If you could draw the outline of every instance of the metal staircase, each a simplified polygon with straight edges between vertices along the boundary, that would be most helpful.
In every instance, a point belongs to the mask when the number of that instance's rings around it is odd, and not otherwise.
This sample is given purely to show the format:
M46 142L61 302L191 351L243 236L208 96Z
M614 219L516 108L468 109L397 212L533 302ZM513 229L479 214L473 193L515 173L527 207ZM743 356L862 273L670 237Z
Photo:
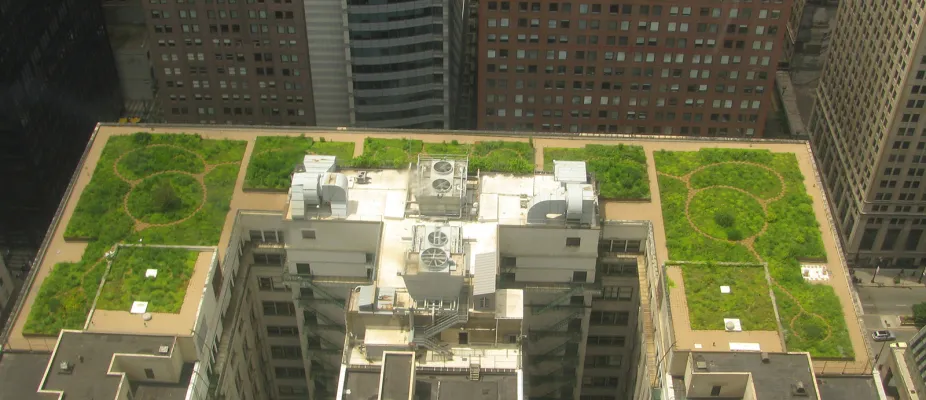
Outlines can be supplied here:
M319 312L315 312L314 314L317 320L316 321L312 321L308 319L305 322L305 326L312 329L317 330L335 330L343 333L345 332L345 328L343 324L330 318Z
M555 337L553 336L570 337L576 335L582 337L580 333L567 331L568 325L574 320L584 318L585 310L578 310L559 321L543 329L534 330L530 330L530 335L529 340L533 341L538 340L544 337Z
M449 349L449 345L444 343L439 342L431 338L417 335L413 339L413 343L420 346L424 347L434 352L444 356L452 356L452 353Z
M480 380L481 366L478 362L471 362L469 368L469 380L473 381L477 381Z
M566 349L571 343L567 341L541 354L530 356L531 364L536 365L543 362L556 360L567 361L575 357L575 355L564 355Z
M344 351L339 346L331 342L323 337L319 335L310 335L310 336L319 340L319 346L307 346L307 348L310 352L314 352L326 354L340 354Z
M562 308L562 306L573 307L580 306L578 305L570 305L566 304L571 300L573 296L583 294L586 290L584 286L576 286L557 297L552 301L540 308L532 308L532 315L538 315L554 309Z

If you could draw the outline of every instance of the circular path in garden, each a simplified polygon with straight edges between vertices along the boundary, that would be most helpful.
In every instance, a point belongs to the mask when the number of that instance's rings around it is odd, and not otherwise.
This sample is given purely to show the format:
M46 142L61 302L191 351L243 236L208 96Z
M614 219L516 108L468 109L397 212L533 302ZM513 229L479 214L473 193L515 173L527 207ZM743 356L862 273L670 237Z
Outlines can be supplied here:
M135 231L140 231L149 227L177 225L187 221L198 213L204 206L208 197L208 189L204 182L205 176L217 167L223 165L239 163L238 161L210 164L199 154L175 145L167 144L154 144L127 152L119 156L113 163L112 168L117 177L129 184L130 188L123 198L122 205L124 212L133 219L135 226ZM187 216L181 219L167 223L157 224L148 223L141 220L132 214L128 206L128 200L136 186L146 179L166 173L173 173L187 175L195 179L202 186L202 198L197 208ZM130 179L126 177L119 171L118 164L125 156L134 152L149 148L158 146L165 147L171 147L191 154L201 160L204 166L203 172L199 173L192 173L187 171L177 170L168 170L155 172L138 179Z
M689 211L689 207L696 194L707 189L722 188L738 191L754 198L761 205L766 216L768 215L768 206L783 197L787 188L787 184L784 178L779 172L764 165L752 162L729 161L701 166L682 176L673 175L657 171L658 175L680 180L685 184L688 191L688 195L685 204L685 216L690 226L698 233L712 239L743 244L759 261L764 261L754 247L755 239L765 233L768 227L767 217L762 227L757 233L738 241L729 240L715 237L704 232L697 226L691 218ZM722 164L734 164L747 165L761 168L773 174L781 183L780 192L774 197L767 199L763 199L743 189L725 185L713 185L701 188L694 188L691 183L691 177L702 170ZM798 331L795 327L795 323L801 315L807 315L823 322L826 329L826 334L822 341L828 340L832 333L832 328L826 319L818 314L806 310L796 297L774 279L774 277L770 277L772 282L779 290L790 298L798 307L800 311L788 322L792 334L800 338Z

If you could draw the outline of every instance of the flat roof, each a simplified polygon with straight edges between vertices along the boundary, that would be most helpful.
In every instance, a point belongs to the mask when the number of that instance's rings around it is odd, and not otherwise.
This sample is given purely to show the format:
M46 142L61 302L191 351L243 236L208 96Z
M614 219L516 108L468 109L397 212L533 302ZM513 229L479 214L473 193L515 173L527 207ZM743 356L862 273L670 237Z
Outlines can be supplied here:
M46 400L57 399L58 395L46 394L41 394L37 392L38 387L48 365L51 355L47 353L4 353L0 359L0 400Z
M382 377L380 385L380 397L386 400L410 400L412 396L411 390L413 390L412 381L415 375L414 367L415 363L414 358L414 353L406 352L400 353L386 352L383 358Z
M846 399L863 400L879 400L880 398L873 375L860 375L858 376L832 376L818 377L817 382L821 400L842 400Z
M173 350L176 338L167 336L125 335L121 334L103 334L67 331L61 333L57 348L51 359L42 389L48 391L59 391L64 393L66 398L95 399L107 400L115 398L122 376L108 374L115 354L134 354L157 355L160 346L168 346ZM72 373L61 373L60 365L63 361L73 365ZM186 394L186 385L182 392Z
M755 352L724 352L692 352L692 368L696 373L723 372L740 372L751 373L757 399L768 400L816 399L815 376L807 353L768 353L769 362L763 362L761 353ZM806 397L792 395L791 387L798 382L802 382L808 394ZM695 364L699 361L705 361L708 366L707 370L694 370Z
M196 133L207 139L245 140L247 144L217 248L219 260L223 258L229 242L235 218L240 211L260 211L285 212L288 198L286 193L243 191L244 179L257 136L300 136L324 137L328 141L354 142L354 156L362 153L365 138L414 138L429 142L446 142L454 140L464 144L490 140L525 141L524 135L465 131L443 132L294 127L242 127L186 125L130 125L100 124L75 177L47 246L41 250L35 266L33 284L25 290L24 308L13 318L7 343L9 348L22 350L39 349L52 351L56 337L23 336L22 332L31 307L44 280L57 262L79 262L87 242L65 242L63 234L82 192L89 182L109 137L145 131L156 134L173 133ZM852 303L845 265L836 255L840 254L826 208L824 194L817 183L815 165L807 143L799 141L756 141L695 138L591 134L563 135L533 134L536 169L543 169L545 148L576 148L591 144L611 145L626 144L642 146L646 155L652 200L645 202L600 201L601 218L607 220L648 220L653 222L656 258L660 263L668 259L657 178L653 157L655 151L695 151L705 148L761 149L782 153L793 153L796 157L818 221L823 228L823 241L827 254L833 255L827 263L831 276L829 283L840 297L858 365L863 366L867 360L865 343ZM520 195L533 193L535 185L544 185L548 175L513 177L500 174L484 174L480 210L488 220L496 218L498 222L521 220ZM357 219L402 218L396 214L400 203L405 201L404 189L391 189L408 178L404 171L382 169L372 172L372 183L369 189L356 184L352 190L367 190L362 195L351 192L351 199L365 199L353 209ZM674 331L678 349L692 349L695 343L713 344L725 349L732 342L760 342L760 339L746 340L726 332L692 331L681 308L686 306L684 292L670 287ZM380 286L401 287L401 279L388 267L380 271ZM386 234L402 235L408 228L404 225L386 224ZM190 334L185 322L176 324L175 334ZM763 350L777 350L769 344Z
M420 370L416 372L415 385L415 399L422 400L517 400L517 374L481 374L479 381L470 381L467 375L459 374L435 374ZM368 400L377 397L380 383L380 372L367 370L348 370L345 377L345 394L342 400Z

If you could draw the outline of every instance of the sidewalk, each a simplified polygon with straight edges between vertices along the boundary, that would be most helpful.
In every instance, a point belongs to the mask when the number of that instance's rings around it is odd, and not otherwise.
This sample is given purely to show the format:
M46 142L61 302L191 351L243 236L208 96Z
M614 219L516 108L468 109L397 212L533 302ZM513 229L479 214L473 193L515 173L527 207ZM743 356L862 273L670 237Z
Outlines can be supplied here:
M922 287L926 286L926 278L923 278L923 283L918 282L922 273L921 268L909 268L904 270L893 268L882 268L872 284L872 276L875 274L876 268L855 268L850 270L855 277L862 281L856 284L857 286L868 287ZM903 274L898 282L895 283L895 279L902 270Z

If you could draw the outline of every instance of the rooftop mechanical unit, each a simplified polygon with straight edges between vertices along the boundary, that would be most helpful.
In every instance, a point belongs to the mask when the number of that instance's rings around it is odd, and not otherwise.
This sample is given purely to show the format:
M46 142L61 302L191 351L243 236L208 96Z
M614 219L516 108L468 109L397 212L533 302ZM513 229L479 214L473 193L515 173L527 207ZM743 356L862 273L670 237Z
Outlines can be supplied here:
M461 216L464 204L468 161L466 157L449 155L445 156L419 156L417 167L416 186L414 193L421 215L428 216L457 217Z

